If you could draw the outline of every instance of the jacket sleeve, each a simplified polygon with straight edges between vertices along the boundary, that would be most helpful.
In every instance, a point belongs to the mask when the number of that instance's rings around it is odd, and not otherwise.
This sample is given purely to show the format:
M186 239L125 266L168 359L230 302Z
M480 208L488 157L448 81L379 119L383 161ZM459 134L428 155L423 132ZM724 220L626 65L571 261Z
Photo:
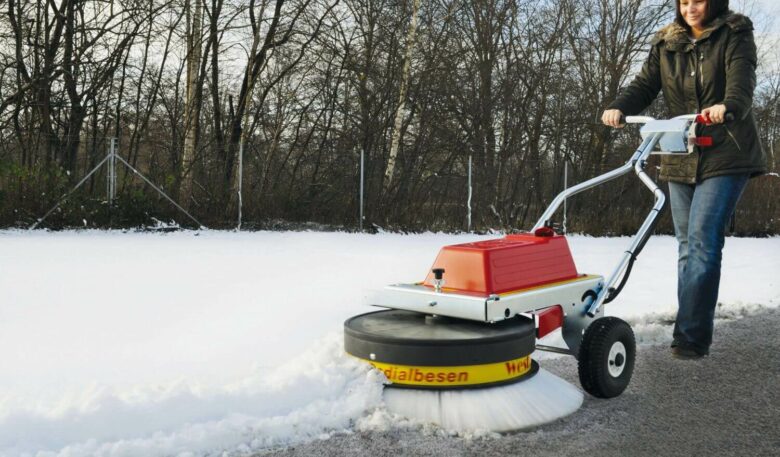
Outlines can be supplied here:
M737 119L744 119L751 110L753 94L756 84L756 70L757 62L756 47L753 35L752 28L740 30L735 30L729 38L725 53L726 83L725 94L723 103L728 111L734 114Z
M615 101L610 104L607 109L618 109L625 115L635 115L640 113L651 104L658 94L661 88L661 81L659 55L659 46L654 42L648 57L643 66L640 72L632 81L618 96Z

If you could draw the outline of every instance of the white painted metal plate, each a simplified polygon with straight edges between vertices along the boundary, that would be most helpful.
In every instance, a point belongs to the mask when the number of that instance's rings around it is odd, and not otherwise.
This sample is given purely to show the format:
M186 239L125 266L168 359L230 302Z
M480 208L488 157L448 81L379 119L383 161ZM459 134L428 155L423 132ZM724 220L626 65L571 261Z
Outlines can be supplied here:
M596 290L603 281L603 277L595 275L584 275L578 279L505 294L488 296L468 295L445 291L437 293L431 288L418 284L400 284L388 286L375 294L371 301L372 305L384 307L486 322L497 322L521 313L525 313L555 305L561 305L564 311L581 304L584 292L590 289Z
M689 152L688 145L688 127L691 121L684 119L671 119L667 120L655 120L648 122L640 128L640 132L643 139L658 133L663 133L658 143L659 151L653 152L653 154L685 154Z
M382 307L407 310L430 314L462 318L470 320L485 321L485 305L486 297L480 296L471 296L443 291L437 294L432 288L417 284L398 284L388 286L374 294L369 304Z
M568 309L579 304L583 301L583 294L588 290L597 290L599 284L603 282L603 277L595 275L589 275L573 281L555 284L550 286L531 289L512 294L501 295L499 301L487 301L487 311L488 321L498 321L518 314L548 307L554 305L561 305L565 313Z

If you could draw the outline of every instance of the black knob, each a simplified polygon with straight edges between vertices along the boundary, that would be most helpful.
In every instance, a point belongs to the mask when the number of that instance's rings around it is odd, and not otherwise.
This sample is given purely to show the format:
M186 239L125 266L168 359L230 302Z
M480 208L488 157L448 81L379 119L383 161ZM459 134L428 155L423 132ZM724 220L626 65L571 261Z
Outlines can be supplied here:
M443 268L436 268L431 271L435 274L434 275L436 280L441 280L445 271L445 269Z

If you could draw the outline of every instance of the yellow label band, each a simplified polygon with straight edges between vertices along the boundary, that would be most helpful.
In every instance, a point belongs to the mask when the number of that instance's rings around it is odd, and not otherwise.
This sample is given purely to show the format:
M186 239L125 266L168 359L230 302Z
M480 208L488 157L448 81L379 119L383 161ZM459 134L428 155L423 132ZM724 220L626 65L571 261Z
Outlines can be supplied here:
M367 361L383 373L392 384L427 386L458 386L475 385L507 381L522 376L530 371L532 366L530 356L524 357L504 362L478 365L460 366L409 366L383 363L372 361Z

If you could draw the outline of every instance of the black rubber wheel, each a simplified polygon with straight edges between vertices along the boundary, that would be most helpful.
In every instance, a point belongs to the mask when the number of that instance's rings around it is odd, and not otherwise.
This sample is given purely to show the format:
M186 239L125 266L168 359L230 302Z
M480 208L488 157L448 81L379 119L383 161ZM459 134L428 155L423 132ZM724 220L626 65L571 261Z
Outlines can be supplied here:
M586 330L579 350L578 363L578 371L581 384L585 391L598 398L610 398L618 396L625 390L629 383L633 372L636 350L635 337L630 325L621 319L614 317L603 317L592 322Z

